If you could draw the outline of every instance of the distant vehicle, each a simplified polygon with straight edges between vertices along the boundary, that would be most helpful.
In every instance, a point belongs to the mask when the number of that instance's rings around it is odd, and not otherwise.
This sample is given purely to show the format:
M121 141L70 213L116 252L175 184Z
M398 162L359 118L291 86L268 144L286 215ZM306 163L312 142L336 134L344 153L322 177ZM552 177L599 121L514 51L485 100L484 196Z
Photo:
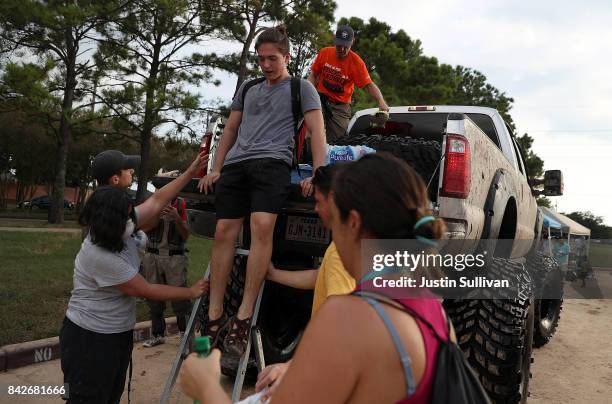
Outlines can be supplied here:
M29 201L23 201L18 204L18 208L31 209L49 209L50 205L50 197L47 195L43 196L39 196ZM64 209L70 210L74 210L74 203L64 199Z

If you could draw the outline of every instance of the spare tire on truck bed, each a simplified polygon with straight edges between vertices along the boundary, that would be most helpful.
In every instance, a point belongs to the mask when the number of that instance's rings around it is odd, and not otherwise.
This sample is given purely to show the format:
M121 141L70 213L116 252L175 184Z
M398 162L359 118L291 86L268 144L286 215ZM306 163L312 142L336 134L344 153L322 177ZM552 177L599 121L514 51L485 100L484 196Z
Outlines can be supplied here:
M422 177L428 186L428 192L431 200L437 200L436 196L439 176L439 164L442 156L441 145L439 141L393 135L374 135L358 134L356 135L349 135L339 139L334 143L337 145L364 145L372 148L379 152L388 152L405 161Z

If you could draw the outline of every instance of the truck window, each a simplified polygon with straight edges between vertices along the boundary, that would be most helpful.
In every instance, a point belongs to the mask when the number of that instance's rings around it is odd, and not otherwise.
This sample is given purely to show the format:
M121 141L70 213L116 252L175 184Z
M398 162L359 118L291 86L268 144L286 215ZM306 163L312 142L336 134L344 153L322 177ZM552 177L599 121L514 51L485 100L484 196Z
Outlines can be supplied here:
M394 135L404 137L424 138L441 141L443 133L445 129L448 113L392 113L384 128L378 128L372 127L369 116L366 115L359 117L351 128L349 135L355 135L362 134L371 135L375 134L388 135Z
M524 164L521 153L514 137L511 137L512 141L513 148L517 162L517 164L521 173L526 177L526 173Z
M497 147L501 150L501 144L493 121L490 116L484 114L470 113L465 114L478 126Z

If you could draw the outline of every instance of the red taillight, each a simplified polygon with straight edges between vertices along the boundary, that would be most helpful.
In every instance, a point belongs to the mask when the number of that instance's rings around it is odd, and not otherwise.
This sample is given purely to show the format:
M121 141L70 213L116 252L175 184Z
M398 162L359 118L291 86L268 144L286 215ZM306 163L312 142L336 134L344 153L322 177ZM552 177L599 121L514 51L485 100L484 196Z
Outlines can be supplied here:
M470 157L470 153L469 144L466 138L460 135L448 134L446 141L445 162L441 195L443 196L459 198L465 198L469 195L471 178Z
M199 153L206 152L204 153L208 153L210 152L210 148L212 137L212 133L208 132L203 135L199 151ZM197 174L197 178L201 178L207 174L207 166L204 166Z

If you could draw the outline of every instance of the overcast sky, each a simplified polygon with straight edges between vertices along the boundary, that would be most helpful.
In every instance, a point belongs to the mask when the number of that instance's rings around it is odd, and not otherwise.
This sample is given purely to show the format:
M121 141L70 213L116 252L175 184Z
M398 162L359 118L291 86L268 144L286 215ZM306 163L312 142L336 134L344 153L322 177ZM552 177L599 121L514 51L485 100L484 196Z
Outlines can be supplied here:
M545 169L563 169L565 183L565 196L551 198L560 211L589 210L604 217L607 224L612 226L612 180L610 175L612 156L612 2L591 0L585 2L564 0L513 1L475 0L469 1L437 0L421 1L381 0L377 2L338 0L337 17L356 16L365 19L374 17L389 24L393 30L404 29L410 36L421 40L425 54L437 57L441 62L475 68L485 74L490 82L515 100L511 113L519 134L528 133L535 138L534 151L545 160Z
M535 138L534 151L545 160L545 169L562 169L565 181L564 196L551 198L560 212L589 211L604 217L606 223L612 226L612 180L609 175L612 155L612 2L592 0L586 2L563 0L514 1L478 0L467 1L439 0L420 1L396 0L363 1L337 0L336 18L354 16L366 19L374 17L389 24L395 32L403 28L412 39L421 39L425 55L436 56L441 63L471 67L483 73L490 83L516 100L511 112L519 134L528 133ZM218 96L231 98L235 81L234 77L212 92Z

